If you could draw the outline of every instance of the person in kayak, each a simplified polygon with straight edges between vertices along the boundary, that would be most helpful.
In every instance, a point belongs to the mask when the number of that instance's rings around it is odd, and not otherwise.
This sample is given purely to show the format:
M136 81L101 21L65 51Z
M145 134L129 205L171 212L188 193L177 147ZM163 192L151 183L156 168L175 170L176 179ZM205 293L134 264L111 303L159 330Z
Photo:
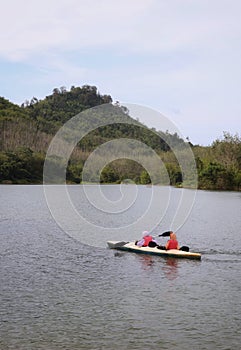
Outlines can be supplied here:
M144 231L143 234L143 238L140 240L135 242L136 245L140 247L145 247L150 246L148 247L153 247L157 246L157 243L154 238L150 235L148 231Z
M171 231L170 234L170 238L166 244L165 249L166 247L166 250L174 249L178 249L178 250L180 249L179 244L177 240L176 235L175 233Z

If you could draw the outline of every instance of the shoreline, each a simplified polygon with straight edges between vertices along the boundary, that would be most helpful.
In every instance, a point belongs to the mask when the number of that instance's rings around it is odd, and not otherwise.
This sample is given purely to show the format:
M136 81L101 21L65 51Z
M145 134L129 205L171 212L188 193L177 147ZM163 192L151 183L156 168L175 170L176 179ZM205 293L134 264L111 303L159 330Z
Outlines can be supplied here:
M20 183L15 183L8 181L2 181L4 182L0 182L0 186L66 186L64 185L71 186L80 186L78 185L84 186L82 185L94 186L98 185L105 186L119 186L117 185L134 186L132 185L139 186L151 187L153 186L158 187L156 186L161 186L163 185L154 184L156 185L149 184L145 184L125 183L79 183L69 182L61 184L55 183L51 183L45 184L41 182L35 183L22 182ZM174 186L170 185L166 187L170 187L176 189L195 190L209 192L226 192L230 193L231 192L240 193L241 189L229 189L231 190L224 189L198 188L188 187L178 186Z

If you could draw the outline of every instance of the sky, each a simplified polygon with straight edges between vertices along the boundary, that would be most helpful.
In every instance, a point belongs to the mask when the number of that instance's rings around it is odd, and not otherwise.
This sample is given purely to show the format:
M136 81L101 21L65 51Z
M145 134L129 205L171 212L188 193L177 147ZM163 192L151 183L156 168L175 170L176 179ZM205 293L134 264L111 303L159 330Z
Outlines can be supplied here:
M95 85L101 94L110 94L114 101L143 105L161 113L175 124L183 136L189 138L192 143L206 146L222 136L224 131L241 134L241 6L241 0L102 0L10 0L1 2L0 43L0 95L15 103L19 104L36 96L39 100L51 94L54 88L64 86L69 90L72 86ZM146 116L143 121L146 125L159 128Z

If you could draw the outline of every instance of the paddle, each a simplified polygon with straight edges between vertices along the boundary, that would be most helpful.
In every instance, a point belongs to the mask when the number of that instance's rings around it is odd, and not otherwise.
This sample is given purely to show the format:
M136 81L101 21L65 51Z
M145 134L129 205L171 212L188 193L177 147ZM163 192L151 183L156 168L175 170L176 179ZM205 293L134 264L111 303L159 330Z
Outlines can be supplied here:
M167 237L171 235L169 234L173 231L167 231L159 235L157 236L159 237Z

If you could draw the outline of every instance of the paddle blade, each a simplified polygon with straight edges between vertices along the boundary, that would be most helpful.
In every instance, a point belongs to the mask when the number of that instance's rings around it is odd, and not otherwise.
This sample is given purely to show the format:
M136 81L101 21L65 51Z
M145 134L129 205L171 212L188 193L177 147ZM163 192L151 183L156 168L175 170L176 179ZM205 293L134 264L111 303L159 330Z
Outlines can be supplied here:
M167 237L171 235L169 234L173 231L167 231L159 235L159 237Z

